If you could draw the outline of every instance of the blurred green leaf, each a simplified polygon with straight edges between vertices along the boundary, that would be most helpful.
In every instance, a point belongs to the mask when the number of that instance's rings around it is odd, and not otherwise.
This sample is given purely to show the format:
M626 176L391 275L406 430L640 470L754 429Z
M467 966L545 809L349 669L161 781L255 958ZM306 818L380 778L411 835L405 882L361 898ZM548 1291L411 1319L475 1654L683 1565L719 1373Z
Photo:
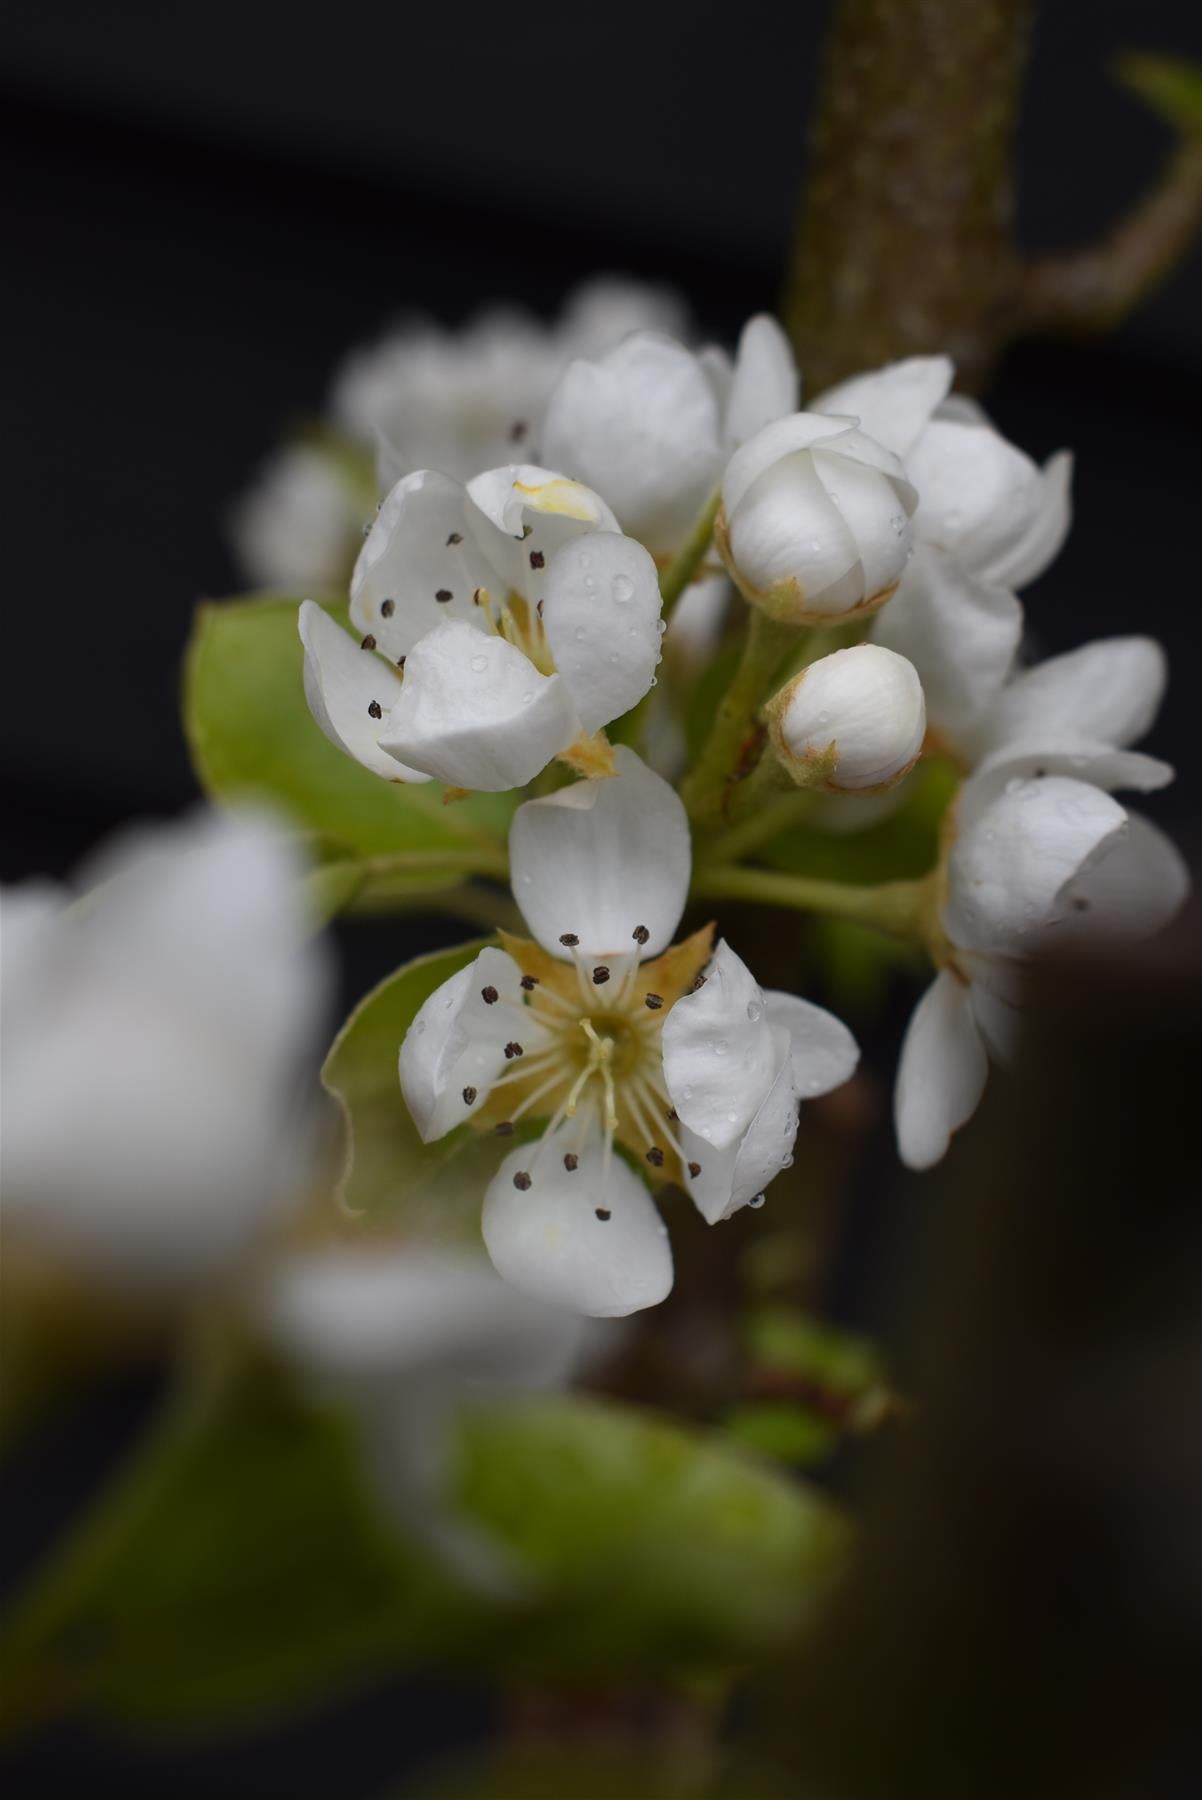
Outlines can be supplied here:
M1202 65L1185 58L1146 52L1128 52L1118 58L1114 65L1115 78L1137 95L1154 111L1178 130L1187 134L1202 134Z
M423 1144L401 1096L398 1072L399 1047L418 1009L435 989L469 963L488 940L478 940L414 960L383 981L360 1002L338 1034L322 1068L322 1082L342 1108L346 1138L341 1200L348 1211L378 1220L401 1215L409 1225L420 1221L433 1235L477 1234L480 1204L492 1172L514 1141L474 1132L467 1124L432 1144Z
M773 867L817 877L861 883L922 877L933 867L938 857L940 829L947 807L959 786L959 776L950 764L939 759L924 759L896 792L896 802L886 816L857 830L857 808L864 808L863 817L874 816L877 797L848 797L815 809L814 819L801 826L792 825L760 853L760 859Z
M785 1401L772 1402L766 1401L736 1408L724 1420L726 1428L737 1441L762 1454L796 1466L819 1464L829 1454L838 1439L839 1433L833 1425L797 1403Z
M301 1401L279 1375L262 1365L243 1371L189 1429L162 1438L166 1461L134 1471L132 1513L104 1518L97 1538L75 1565L80 1577L67 1605L57 1588L49 1638L26 1631L15 1663L12 1643L0 1647L9 1707L23 1695L57 1690L110 1715L177 1727L279 1710L381 1669L448 1663L511 1677L653 1673L660 1682L718 1676L732 1666L779 1650L803 1628L841 1565L848 1531L830 1504L710 1436L617 1406L582 1399L534 1399L463 1417L454 1485L462 1521L488 1534L515 1567L513 1590L472 1591L386 1521L361 1481L354 1439L339 1417Z
M801 1310L782 1306L768 1306L757 1309L749 1316L746 1327L746 1347L749 1360L755 1368L815 1379L831 1391L856 1397L884 1381L884 1369L879 1351L870 1340L828 1324Z
M389 783L369 773L329 742L312 719L304 697L296 599L268 597L205 604L198 608L184 666L183 707L185 728L196 773L208 795L220 801L259 799L282 809L300 829L314 834L335 861L402 851L462 850L476 842L493 848L504 835L520 794L474 795L445 806L440 785ZM328 609L345 626L345 608L332 606Z

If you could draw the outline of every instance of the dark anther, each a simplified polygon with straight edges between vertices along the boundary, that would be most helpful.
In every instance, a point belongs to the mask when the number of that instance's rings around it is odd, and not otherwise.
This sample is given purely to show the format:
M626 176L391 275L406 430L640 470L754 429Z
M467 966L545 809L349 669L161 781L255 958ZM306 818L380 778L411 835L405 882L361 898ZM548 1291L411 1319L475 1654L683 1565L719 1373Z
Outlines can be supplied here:
M1072 906L1075 911L1082 912L1088 911L1090 907L1090 902L1086 898L1078 896L1072 900Z
M538 617L542 619L544 612L544 600L540 598L537 604L536 611Z
M602 985L610 980L610 971L608 967L604 965L597 965L592 972L592 980L595 985Z
M677 1122L679 1119L679 1114L676 1108L673 1106L668 1109L667 1117L670 1122Z
M689 1175L694 1179L700 1175L701 1171L701 1164L695 1161L690 1161L687 1166Z
M523 1192L528 1191L532 1184L532 1180L531 1176L528 1172L519 1170L513 1175L513 1184L516 1189Z
M706 984L707 976L703 973L697 976L692 986L691 992L697 992Z
M381 603L380 610L381 616L386 618L391 617L395 609L395 601L391 598L385 598Z
M403 655L397 659L397 663L396 665L398 669L403 671L406 661L406 656Z
M504 1054L506 1059L509 1060L520 1057L524 1054L522 1045L515 1041L510 1041L504 1047Z
M577 935L569 932L560 935L559 941L562 945L569 948L573 948L579 945L579 939Z
M527 421L519 420L514 422L510 430L509 437L511 442L519 443L526 434L528 428Z
M473 603L478 606L482 604L482 595L484 590L478 587L473 590Z
M542 569L545 565L545 556L543 552L539 550L532 550L529 554L529 560L530 564L533 569Z
M528 992L532 991L538 984L538 978L532 975L526 974L521 977L520 985L522 989Z
M446 540L447 547L458 546L462 541L462 534L452 531L448 536Z
M646 1151L646 1159L648 1163L657 1168L662 1167L664 1162L664 1153L662 1149L657 1146L653 1146Z
M575 1153L565 1153L563 1160L565 1169L569 1172L574 1172L578 1168L579 1158Z
M533 526L528 523L524 523L522 528L521 537L523 541L533 534Z
M462 1097L465 1104L469 1106L473 1104L476 1100L478 1091L475 1087L467 1086L462 1091Z
M377 720L382 718L383 709L378 701L373 700L369 705L368 710L369 716Z
M491 1005L495 1003L498 999L498 992L496 988L490 984L481 989L481 993L482 997L486 1004Z
M650 936L649 928L642 924L636 926L631 935L633 940L641 946L646 944L649 940Z
M594 1208L597 1219L603 1222L607 1222L611 1217L611 1210L603 1207Z
M435 591L435 600L441 604L445 604L449 602L453 599L452 591L445 588L441 588Z
M376 639L372 634L367 634L362 638L360 648L369 651L374 651L378 645Z
M510 1121L500 1121L494 1128L495 1135L505 1136L512 1135L514 1131L514 1124Z
M645 996L645 1004L648 1009L653 1011L661 1009L664 1003L661 995L654 993L647 993Z

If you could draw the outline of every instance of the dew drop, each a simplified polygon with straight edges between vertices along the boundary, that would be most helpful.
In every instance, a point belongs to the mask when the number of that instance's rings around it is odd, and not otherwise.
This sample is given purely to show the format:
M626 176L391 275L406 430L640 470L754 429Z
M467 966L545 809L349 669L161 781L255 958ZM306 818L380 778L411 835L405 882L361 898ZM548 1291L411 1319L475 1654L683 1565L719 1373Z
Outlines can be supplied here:
M681 1097L687 1102L691 1100L693 1096L693 1090L691 1086L686 1086L682 1088Z
M483 673L486 669L488 665L486 656L482 655L472 657L470 665L472 671L476 673Z
M763 1003L760 999L753 999L748 1001L746 1010L749 1021L756 1022L761 1018L764 1010Z
M608 660L611 665L617 665L620 660L618 653L612 652L609 657Z
M577 626L574 631L573 635L575 641L580 642L584 640L586 633L584 626Z
M649 686L654 687L658 685L658 677L653 675L650 679Z
M521 697L521 704L524 706L531 704L535 698L533 690L524 693Z
M729 1045L727 1041L723 1039L719 1039L714 1042L712 1046L714 1054L719 1057L725 1056L728 1053Z
M611 594L615 603L623 605L627 604L632 600L634 592L634 583L628 575L620 573L613 577L611 584Z
M749 1209L758 1210L764 1206L766 1199L766 1195L760 1192L747 1202Z

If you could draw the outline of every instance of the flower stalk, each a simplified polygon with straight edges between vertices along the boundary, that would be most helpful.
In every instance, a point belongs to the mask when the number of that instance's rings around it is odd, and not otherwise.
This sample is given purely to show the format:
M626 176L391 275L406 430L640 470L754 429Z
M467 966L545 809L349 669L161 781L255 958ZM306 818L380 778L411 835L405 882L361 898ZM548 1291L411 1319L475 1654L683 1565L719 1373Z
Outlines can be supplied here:
M720 490L716 489L700 513L687 539L661 574L659 583L663 604L663 618L668 619L675 604L699 573L713 539L714 530L721 499Z
M701 866L694 875L693 898L747 901L808 913L817 913L870 927L888 935L921 943L926 939L933 895L931 877L863 886L769 870L711 864Z
M797 628L768 616L758 609L749 609L747 630L740 662L715 717L711 733L698 761L683 784L682 793L691 820L698 825L712 825L720 821L727 810L734 784L751 772L763 737L756 717L789 650L797 644Z

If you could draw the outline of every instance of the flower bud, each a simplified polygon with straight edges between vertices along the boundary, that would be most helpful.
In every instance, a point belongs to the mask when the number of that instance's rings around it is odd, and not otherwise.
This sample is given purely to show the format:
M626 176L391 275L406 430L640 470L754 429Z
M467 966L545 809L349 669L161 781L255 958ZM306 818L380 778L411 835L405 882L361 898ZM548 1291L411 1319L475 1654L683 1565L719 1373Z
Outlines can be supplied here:
M866 791L891 786L909 771L920 754L926 727L924 695L915 669L907 659L877 644L866 643L831 653L800 672L768 703L767 714L770 739L777 756L795 781L804 786L824 786L833 791Z
M894 590L911 551L909 520L918 499L897 458L859 430L853 420L799 412L765 426L733 454L724 474L717 540L727 566L747 600L777 618L793 622L822 621L877 609Z

